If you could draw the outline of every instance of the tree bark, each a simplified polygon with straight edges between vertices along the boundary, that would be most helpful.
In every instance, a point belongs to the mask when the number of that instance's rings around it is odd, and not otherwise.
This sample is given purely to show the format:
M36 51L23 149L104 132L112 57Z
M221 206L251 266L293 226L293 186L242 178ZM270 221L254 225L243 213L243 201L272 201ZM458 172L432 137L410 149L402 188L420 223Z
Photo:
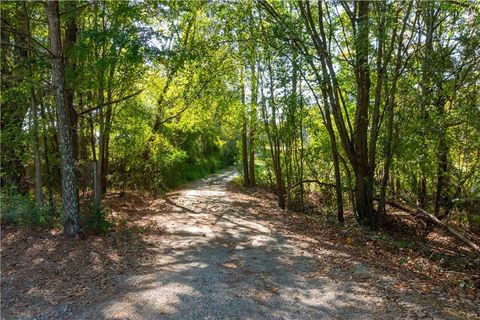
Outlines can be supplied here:
M380 199L379 204L377 209L380 216L386 213L385 207L385 203L387 187L388 181L390 177L390 169L392 165L393 155L393 133L394 111L394 105L386 106L387 118L387 124L386 145L385 147L384 172L380 189Z
M247 124L247 114L246 107L245 90L244 67L242 66L240 77L241 85L240 89L241 93L241 100L243 111L243 119L241 139L242 139L242 163L244 183L246 187L250 186L250 180L248 160L248 155Z
M109 74L107 82L107 100L106 105L104 131L102 135L103 139L103 153L102 162L101 183L102 189L101 187L102 196L106 194L108 186L108 173L109 169L110 139L110 135L113 118L113 109L114 103L112 103L113 99L113 93L114 79L116 68L116 62L114 61L110 66ZM117 50L115 46L113 45L110 50L112 56L116 54Z
M332 152L332 157L334 166L335 184L336 197L337 207L337 219L339 224L343 226L344 222L343 195L340 170L339 161L338 148L335 135L331 121L330 116L330 112L326 112L326 125L330 140Z
M50 152L56 148L52 148L49 144L49 140L54 142L58 140L54 134L49 137L48 133L47 119L45 111L45 108L40 108L40 113L42 121L45 125L43 127L44 132L43 137L43 155L45 166L45 182L47 190L49 208L52 213L54 209L53 184L53 172L52 167L50 163L50 159L52 156L52 152ZM42 105L44 103L39 103Z
M384 111L386 114L386 142L384 154L384 161L383 176L380 191L380 199L377 210L379 215L383 215L386 213L385 206L385 202L387 190L387 185L390 178L390 173L393 160L394 150L394 145L397 138L394 134L394 117L396 102L397 82L402 72L401 70L404 63L403 55L405 50L402 43L413 3L410 3L403 19L402 27L398 39L397 48L395 58L395 69L391 85L389 90L385 89L385 104ZM396 27L393 32L390 51L394 50L396 31Z
M270 63L268 66L269 73L269 77L270 97L270 106L272 110L271 121L272 131L269 135L270 146L275 177L278 202L280 208L285 209L286 202L285 199L285 188L281 164L281 154L279 134L276 121L276 104L274 96L274 86L273 69ZM268 131L269 122L268 117L266 117Z
M255 64L252 64L251 69L251 101L250 105L249 138L249 180L250 186L255 186L256 182L255 175L255 134L257 115L257 104L258 90L257 77L255 69Z
M369 1L355 2L355 9L351 20L354 31L354 41L356 57L354 68L356 83L356 104L354 128L352 133L348 112L343 113L342 109L345 105L336 75L334 66L328 50L327 33L325 29L322 2L318 1L318 29L309 2L298 2L303 19L320 61L323 78L316 74L317 81L325 88L340 139L341 144L354 171L355 177L355 210L360 224L376 229L378 225L378 217L373 207L373 179L374 163L370 163L370 157L368 147L370 80L368 47L369 43ZM311 68L316 71L315 65Z
M339 224L342 225L344 224L343 192L342 188L340 167L339 162L339 152L336 137L331 118L330 107L328 103L327 93L324 85L322 91L323 99L325 108L324 117L324 122L329 136L332 153L332 158L334 165L334 170L336 191L337 213L337 219Z
M43 205L42 177L41 162L40 148L39 133L38 117L37 106L37 102L35 96L35 91L32 86L31 91L31 101L32 107L31 111L32 113L33 127L34 139L33 150L34 156L35 178L35 196L38 207Z
M79 215L79 204L77 187L76 182L76 172L73 148L72 149L73 142L70 124L70 113L65 102L65 77L62 50L59 11L59 1L46 1L46 7L48 22L48 28L52 58L52 82L54 89L57 117L57 127L61 160L62 186L62 193L65 216L64 227L64 234L70 237L77 236L80 230Z
M68 13L67 16L65 28L64 53L65 57L65 69L70 71L73 74L76 68L76 62L73 53L73 49L77 40L78 27L76 22L75 13ZM72 80L66 83L65 96L65 103L70 115L70 125L72 133L72 147L74 155L74 159L78 162L79 153L78 130L78 114L74 106L74 98L75 92ZM76 7L77 3L76 1L65 1L66 11L72 10Z
M94 209L99 211L102 197L102 172L104 156L104 114L103 110L104 94L104 85L103 72L100 72L99 79L98 97L99 101L99 105L102 105L98 111L99 123L99 135L98 142L99 140L98 153L98 157L96 162L96 169L94 172Z
M449 148L446 139L446 128L439 128L439 136L437 160L437 181L435 197L434 214L435 216L439 216L441 208L447 205L449 201L444 194L448 187L448 154ZM446 119L445 118L444 99L440 99L437 103L437 107L442 120Z
M424 3L425 7L425 24L426 29L425 40L425 53L422 68L422 79L421 86L422 94L420 108L420 115L423 127L420 134L422 142L425 146L426 142L426 133L425 129L427 126L427 121L429 117L428 110L429 99L432 97L432 66L433 44L433 37L435 29L435 20L434 7L435 3L432 1L427 1ZM425 209L427 204L427 183L425 166L423 164L427 159L426 148L422 148L421 152L420 177L420 181L419 196L418 194L420 208Z
M356 26L357 32L355 36L356 61L355 64L355 75L357 87L357 91L355 118L355 123L353 141L355 153L355 159L352 165L355 172L355 187L356 209L359 223L374 229L378 229L378 217L376 212L373 207L373 169L374 163L370 162L368 146L369 109L370 89L370 79L368 55L369 34L369 21L368 17L369 11L369 1L357 2L358 10L358 16L356 20Z

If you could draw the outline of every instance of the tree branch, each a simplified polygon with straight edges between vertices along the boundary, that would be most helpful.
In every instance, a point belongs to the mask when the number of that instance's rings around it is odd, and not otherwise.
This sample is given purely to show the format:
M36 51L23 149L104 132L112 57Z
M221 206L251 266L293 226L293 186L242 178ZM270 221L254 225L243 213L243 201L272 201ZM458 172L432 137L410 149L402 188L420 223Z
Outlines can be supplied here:
M78 113L78 117L79 116L89 113L98 109L102 107L124 101L138 95L143 92L143 89L136 92L121 98L108 102L102 104L88 109Z
M292 186L286 188L289 190L294 188L302 184L307 183L314 183L318 184L322 186L334 188L336 188L336 186L335 184L322 182L318 180L314 179L310 179L306 180L303 180L299 182L298 182Z

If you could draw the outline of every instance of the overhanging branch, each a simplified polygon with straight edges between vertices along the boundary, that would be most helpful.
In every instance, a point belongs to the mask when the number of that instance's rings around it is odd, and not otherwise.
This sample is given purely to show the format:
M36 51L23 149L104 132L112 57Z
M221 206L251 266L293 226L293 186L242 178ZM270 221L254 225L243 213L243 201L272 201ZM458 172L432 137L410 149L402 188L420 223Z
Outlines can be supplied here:
M102 104L88 109L77 114L80 116L89 113L98 109L104 106L105 106L121 102L129 99L133 97L138 95L143 92L143 89L136 92L121 98L108 102Z

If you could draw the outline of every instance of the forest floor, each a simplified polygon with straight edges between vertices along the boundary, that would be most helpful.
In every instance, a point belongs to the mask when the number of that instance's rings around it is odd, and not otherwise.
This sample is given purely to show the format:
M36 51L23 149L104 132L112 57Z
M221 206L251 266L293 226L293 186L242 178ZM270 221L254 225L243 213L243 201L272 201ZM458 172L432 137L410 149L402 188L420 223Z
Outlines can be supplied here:
M430 242L440 247L446 243L442 257L435 260L435 251L428 256L412 242L402 242L383 233L370 233L348 223L346 227L318 227L309 216L279 211L274 196L263 190L243 190L229 183L235 174L233 170L227 170L158 198L133 193L109 195L105 201L116 221L115 231L107 236L90 236L86 239L66 240L58 230L20 230L2 226L2 262L1 307L2 319L480 319L480 295L474 285L477 261L464 247L440 232ZM390 229L403 230L398 221Z

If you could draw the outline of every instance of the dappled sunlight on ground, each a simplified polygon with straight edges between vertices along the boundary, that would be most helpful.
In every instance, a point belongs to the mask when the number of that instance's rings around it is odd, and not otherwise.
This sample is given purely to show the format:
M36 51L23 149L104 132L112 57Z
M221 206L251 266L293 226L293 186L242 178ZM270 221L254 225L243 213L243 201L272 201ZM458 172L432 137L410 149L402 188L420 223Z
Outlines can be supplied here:
M165 235L160 241L161 253L139 274L130 276L123 281L130 290L122 303L114 299L104 304L100 310L105 317L114 319L126 314L131 319L144 319L156 317L178 319L228 318L239 319L332 319L345 318L366 319L377 318L386 319L407 316L407 310L399 305L392 307L385 291L389 291L396 281L387 275L379 276L372 285L372 279L377 271L356 260L347 252L343 252L334 246L312 238L299 242L295 235L280 233L272 222L262 218L262 210L272 210L272 204L248 195L226 191L224 183L233 177L231 171L190 185L181 191L168 194L162 206L168 206L168 212L161 210ZM94 309L82 315L86 318L94 318L98 311ZM409 302L417 305L416 310L423 310L428 307L407 298Z
M30 287L25 283L23 291L30 300L24 303L37 304L35 308L29 306L22 311L10 308L26 297L19 297L1 306L7 311L5 318L72 319L323 319L399 319L426 314L430 318L459 318L474 313L458 313L458 306L451 315L445 312L438 301L432 302L399 287L402 280L399 274L379 269L367 261L358 258L343 246L317 236L311 236L290 230L283 212L278 210L274 200L229 190L224 186L236 173L230 170L186 186L181 190L167 194L162 200L138 197L134 200L109 197L107 203L118 217L122 217L129 228L116 230L117 237L106 242L100 238L96 241L88 240L89 248L79 248L88 242L77 241L71 249L66 242L61 246L46 235L45 240L55 247L52 254L61 251L67 257L50 263L49 268L66 268L64 272L72 272L69 268L87 253L86 266L78 271L84 282L66 295L62 288L68 287L68 275L62 275L56 280L59 284L41 287L40 283ZM38 266L53 258L41 256L46 244L41 240L27 249L30 255L35 257L30 266L32 272L38 272ZM14 297L5 287L15 279L11 277L2 286L2 292ZM103 275L99 281L93 281L95 274ZM7 246L15 245L15 241L8 238ZM7 273L14 275L16 271L9 266Z

